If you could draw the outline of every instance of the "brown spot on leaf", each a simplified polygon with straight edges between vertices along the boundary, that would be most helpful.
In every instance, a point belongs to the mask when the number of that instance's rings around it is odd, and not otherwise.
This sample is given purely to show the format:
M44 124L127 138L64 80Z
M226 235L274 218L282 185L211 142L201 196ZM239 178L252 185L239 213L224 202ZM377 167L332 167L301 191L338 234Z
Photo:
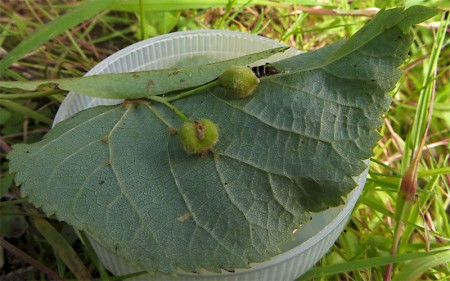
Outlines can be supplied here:
M130 99L128 100L124 100L123 105L124 107L128 109L128 108L133 107L137 105L138 105L143 102L142 100L138 99Z
M185 222L192 217L192 213L188 211L183 213L178 217L177 216L177 221L181 222Z
M151 80L148 80L146 85L146 89L149 89L156 84L155 83L154 81L150 79Z
M110 143L109 142L109 138L108 135L104 135L103 137L102 135L102 141L106 144Z
M169 74L169 78L171 76L177 75L180 71L181 70L177 69L175 71Z
M137 73L133 73L132 76L134 79L137 79L141 76Z

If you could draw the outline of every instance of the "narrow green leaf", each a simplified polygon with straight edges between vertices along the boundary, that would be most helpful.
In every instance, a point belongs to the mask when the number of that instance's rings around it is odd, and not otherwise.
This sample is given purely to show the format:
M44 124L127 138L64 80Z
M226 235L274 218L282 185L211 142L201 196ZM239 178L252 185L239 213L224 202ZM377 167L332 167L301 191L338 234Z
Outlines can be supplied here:
M441 175L450 174L450 167L439 167L441 168L430 169L426 170L418 171L418 177L423 178L423 177Z
M424 147L427 136L428 127L432 121L431 117L433 113L433 108L435 101L435 97L436 69L439 63L438 59L443 48L448 27L450 23L450 19L444 20L445 15L442 15L442 19L441 24L437 32L434 43L429 59L424 61L425 69L422 88L417 106L415 121L411 129L411 133L407 139L404 153L403 162L409 163L409 156L414 157L410 165L406 170L403 177L398 196L396 210L397 215L396 219L404 222L410 220L416 220L418 215L418 210L423 208L414 207L416 200L417 177L420 155ZM410 236L415 229L411 226L405 228L402 237L401 245L407 244ZM413 177L407 180L407 176L411 177L411 169L412 164L416 166ZM427 202L426 198L420 197L419 202ZM407 186L411 185L408 190ZM408 181L408 185L404 185ZM428 182L433 183L433 180Z
M39 232L44 236L46 240L53 248L58 255L63 261L64 263L71 271L76 277L79 281L93 280L89 272L83 263L70 245L60 233L45 219L34 216L32 218L34 225Z
M120 0L104 0L100 1L92 0L90 1L86 1L73 10L69 12L49 23L43 26L24 40L1 60L0 61L0 77L3 76L4 71L13 63L18 60L30 51L33 51L43 44L78 24L96 15L100 12L116 4Z
M364 269L368 269L376 267L383 266L393 263L398 263L403 262L414 261L419 264L423 259L429 257L433 258L434 261L436 257L441 257L441 255L445 257L449 255L449 248L445 249L432 251L433 252L422 252L405 254L401 254L394 256L390 256L370 258L365 259L361 260L356 260L343 263L335 264L324 267L318 267L314 268L309 271L304 275L298 279L298 281L307 280L312 280L316 278L324 277L336 274L349 272ZM404 278L402 279L395 279L398 280L414 280L412 279Z
M439 265L445 265L448 267L450 264L450 249L447 249L447 251L441 252L429 252L433 255L429 255L422 258L413 260L407 264L403 267L401 269L394 277L391 281L415 280L419 280L420 276L428 269Z
M267 58L279 52L285 51L289 47L280 47L220 62L205 65L182 68L157 70L127 73L118 73L97 75L75 78L31 81L26 82L20 81L0 81L0 88L17 88L31 91L39 89L41 87L51 87L93 97L113 99L133 99L142 98L154 95L159 95L175 91L202 85L212 81L230 67L236 65L246 65L259 60Z
M414 151L418 150L421 141L424 136L426 125L428 121L428 112L433 109L433 98L434 87L437 79L435 71L436 68L439 63L438 59L445 45L445 40L450 22L450 18L445 19L446 16L443 14L440 26L437 32L436 39L429 58L425 62L426 72L423 78L423 82L420 94L413 126L411 129L411 134L405 146L408 153L412 159ZM404 157L406 165L410 160Z

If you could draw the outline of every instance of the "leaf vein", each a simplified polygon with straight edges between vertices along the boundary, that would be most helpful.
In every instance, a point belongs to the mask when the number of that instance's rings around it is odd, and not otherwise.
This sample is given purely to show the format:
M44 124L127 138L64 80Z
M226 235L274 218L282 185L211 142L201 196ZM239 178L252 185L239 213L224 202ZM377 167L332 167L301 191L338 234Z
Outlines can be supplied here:
M77 125L78 126L73 127L61 134L57 137L47 143L42 145L39 150L36 151L36 153L40 152L48 146L55 142L59 141L61 138L68 134L91 122L98 119L103 119L105 115L111 114L115 112L115 110L121 109L118 106L117 108L110 110L104 112L91 118L84 121ZM48 137L49 135L45 136Z
M299 93L303 93L324 101L336 104L340 106L353 108L358 109L364 109L362 108L364 107L351 104L342 103L335 100L326 98L327 97L317 95L313 93L307 91L303 91L300 89L292 85L280 83L276 80L272 80L268 80L272 83L276 84L277 86L286 87L291 89L295 91L295 95L299 95ZM327 72L324 70L325 73L335 76L331 73ZM348 79L346 80L350 80L352 79Z

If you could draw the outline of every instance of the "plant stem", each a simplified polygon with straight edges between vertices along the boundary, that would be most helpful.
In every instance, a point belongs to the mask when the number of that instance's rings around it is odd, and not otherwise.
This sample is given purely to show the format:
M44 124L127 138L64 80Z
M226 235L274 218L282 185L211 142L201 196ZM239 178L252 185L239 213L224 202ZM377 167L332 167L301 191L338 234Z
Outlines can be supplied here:
M177 114L182 120L186 122L190 121L188 117L181 112L178 108L171 104L172 101L176 101L176 100L188 97L201 92L205 90L213 87L218 85L217 79L213 81L208 83L190 90L181 93L170 97L152 96L148 96L147 98L154 101L162 103L165 105Z
M44 91L28 93L20 94L0 94L0 99L12 100L19 99L29 99L43 97L59 94L67 92L63 90L51 90L49 91Z
M400 173L393 168L388 165L377 159L372 157L370 160L370 161L375 163L383 167L388 170L395 176L401 176L401 173Z
M208 83L191 90L183 92L177 95L170 97L165 98L168 102L172 102L172 101L187 97L188 97L200 92L218 85L217 79L213 81Z
M183 121L188 122L189 120L189 118L180 111L180 110L170 103L168 99L163 97L157 96L149 96L148 99L162 103L165 105L177 114Z

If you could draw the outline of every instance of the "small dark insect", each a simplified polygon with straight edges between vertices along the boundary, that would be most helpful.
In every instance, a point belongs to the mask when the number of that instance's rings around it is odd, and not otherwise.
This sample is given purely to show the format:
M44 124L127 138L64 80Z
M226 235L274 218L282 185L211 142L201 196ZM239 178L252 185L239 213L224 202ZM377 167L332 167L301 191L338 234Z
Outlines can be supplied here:
M266 76L273 75L278 73L278 70L270 64L268 63L266 63L266 64L258 66L253 67L251 68L254 74L259 78Z

